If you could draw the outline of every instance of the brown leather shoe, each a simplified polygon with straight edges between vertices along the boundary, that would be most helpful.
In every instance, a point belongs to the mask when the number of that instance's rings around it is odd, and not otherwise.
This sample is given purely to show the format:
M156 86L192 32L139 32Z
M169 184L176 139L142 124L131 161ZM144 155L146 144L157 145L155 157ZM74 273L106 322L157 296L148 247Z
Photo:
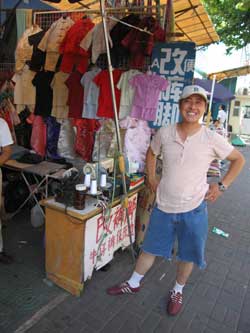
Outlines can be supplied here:
M8 255L4 252L0 252L0 263L5 264L9 264L13 263L13 257L9 255Z
M173 315L173 316L178 314L181 309L182 305L183 297L181 293L177 292L177 293L173 290L171 290L169 296L167 307L167 311L169 315Z

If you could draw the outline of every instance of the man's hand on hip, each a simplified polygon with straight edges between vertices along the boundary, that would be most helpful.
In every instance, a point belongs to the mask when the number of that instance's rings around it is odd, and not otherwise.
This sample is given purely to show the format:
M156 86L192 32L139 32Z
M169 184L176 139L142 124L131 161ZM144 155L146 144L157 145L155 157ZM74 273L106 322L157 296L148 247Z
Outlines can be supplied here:
M159 181L154 178L147 178L146 183L146 184L150 189L151 191L156 192L157 188L159 184Z
M222 193L219 189L219 187L217 183L211 183L209 186L208 192L206 193L205 200L207 200L211 202L215 202L222 194Z

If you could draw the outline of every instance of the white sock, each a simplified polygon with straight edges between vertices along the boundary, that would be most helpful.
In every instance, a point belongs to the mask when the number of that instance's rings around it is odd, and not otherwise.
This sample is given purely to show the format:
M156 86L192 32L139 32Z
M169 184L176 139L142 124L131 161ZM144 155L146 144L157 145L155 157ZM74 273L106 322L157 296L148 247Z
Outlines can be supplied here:
M142 275L138 273L135 270L132 275L128 281L127 281L129 285L133 288L136 288L140 286L140 282L144 276L145 275Z
M183 287L186 285L182 285L180 284L176 281L175 285L173 289L175 292L175 293L179 293L178 292L182 294Z

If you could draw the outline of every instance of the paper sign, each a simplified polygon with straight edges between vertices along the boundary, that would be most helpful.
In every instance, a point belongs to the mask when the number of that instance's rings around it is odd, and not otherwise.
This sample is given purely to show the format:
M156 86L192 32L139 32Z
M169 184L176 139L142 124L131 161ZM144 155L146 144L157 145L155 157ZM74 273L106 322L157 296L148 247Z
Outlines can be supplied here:
M99 269L112 260L114 252L121 247L124 248L130 245L128 226L126 218L126 210L119 204L111 209L109 217L105 217L102 213L90 219L86 222L85 233L84 264L84 281L91 277L94 269ZM129 198L128 203L128 212L133 243L135 240L135 221L137 202L137 193Z

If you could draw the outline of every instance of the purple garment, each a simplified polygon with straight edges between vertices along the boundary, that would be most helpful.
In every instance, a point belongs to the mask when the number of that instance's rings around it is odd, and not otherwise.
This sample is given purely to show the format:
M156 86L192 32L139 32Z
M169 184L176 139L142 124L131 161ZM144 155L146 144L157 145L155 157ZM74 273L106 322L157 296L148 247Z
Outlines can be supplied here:
M131 113L131 117L144 120L150 121L154 121L156 117L156 113L160 92L166 90L169 83L166 79L156 75L138 74L129 80L130 85L135 88L135 95L133 100L133 104Z
M124 152L129 161L134 162L139 162L139 171L142 172L144 171L146 155L147 150L150 144L151 130L148 125L147 121L142 120L138 120L130 117L126 117L126 118L120 121L119 122L121 128L125 128L127 129L124 140Z

